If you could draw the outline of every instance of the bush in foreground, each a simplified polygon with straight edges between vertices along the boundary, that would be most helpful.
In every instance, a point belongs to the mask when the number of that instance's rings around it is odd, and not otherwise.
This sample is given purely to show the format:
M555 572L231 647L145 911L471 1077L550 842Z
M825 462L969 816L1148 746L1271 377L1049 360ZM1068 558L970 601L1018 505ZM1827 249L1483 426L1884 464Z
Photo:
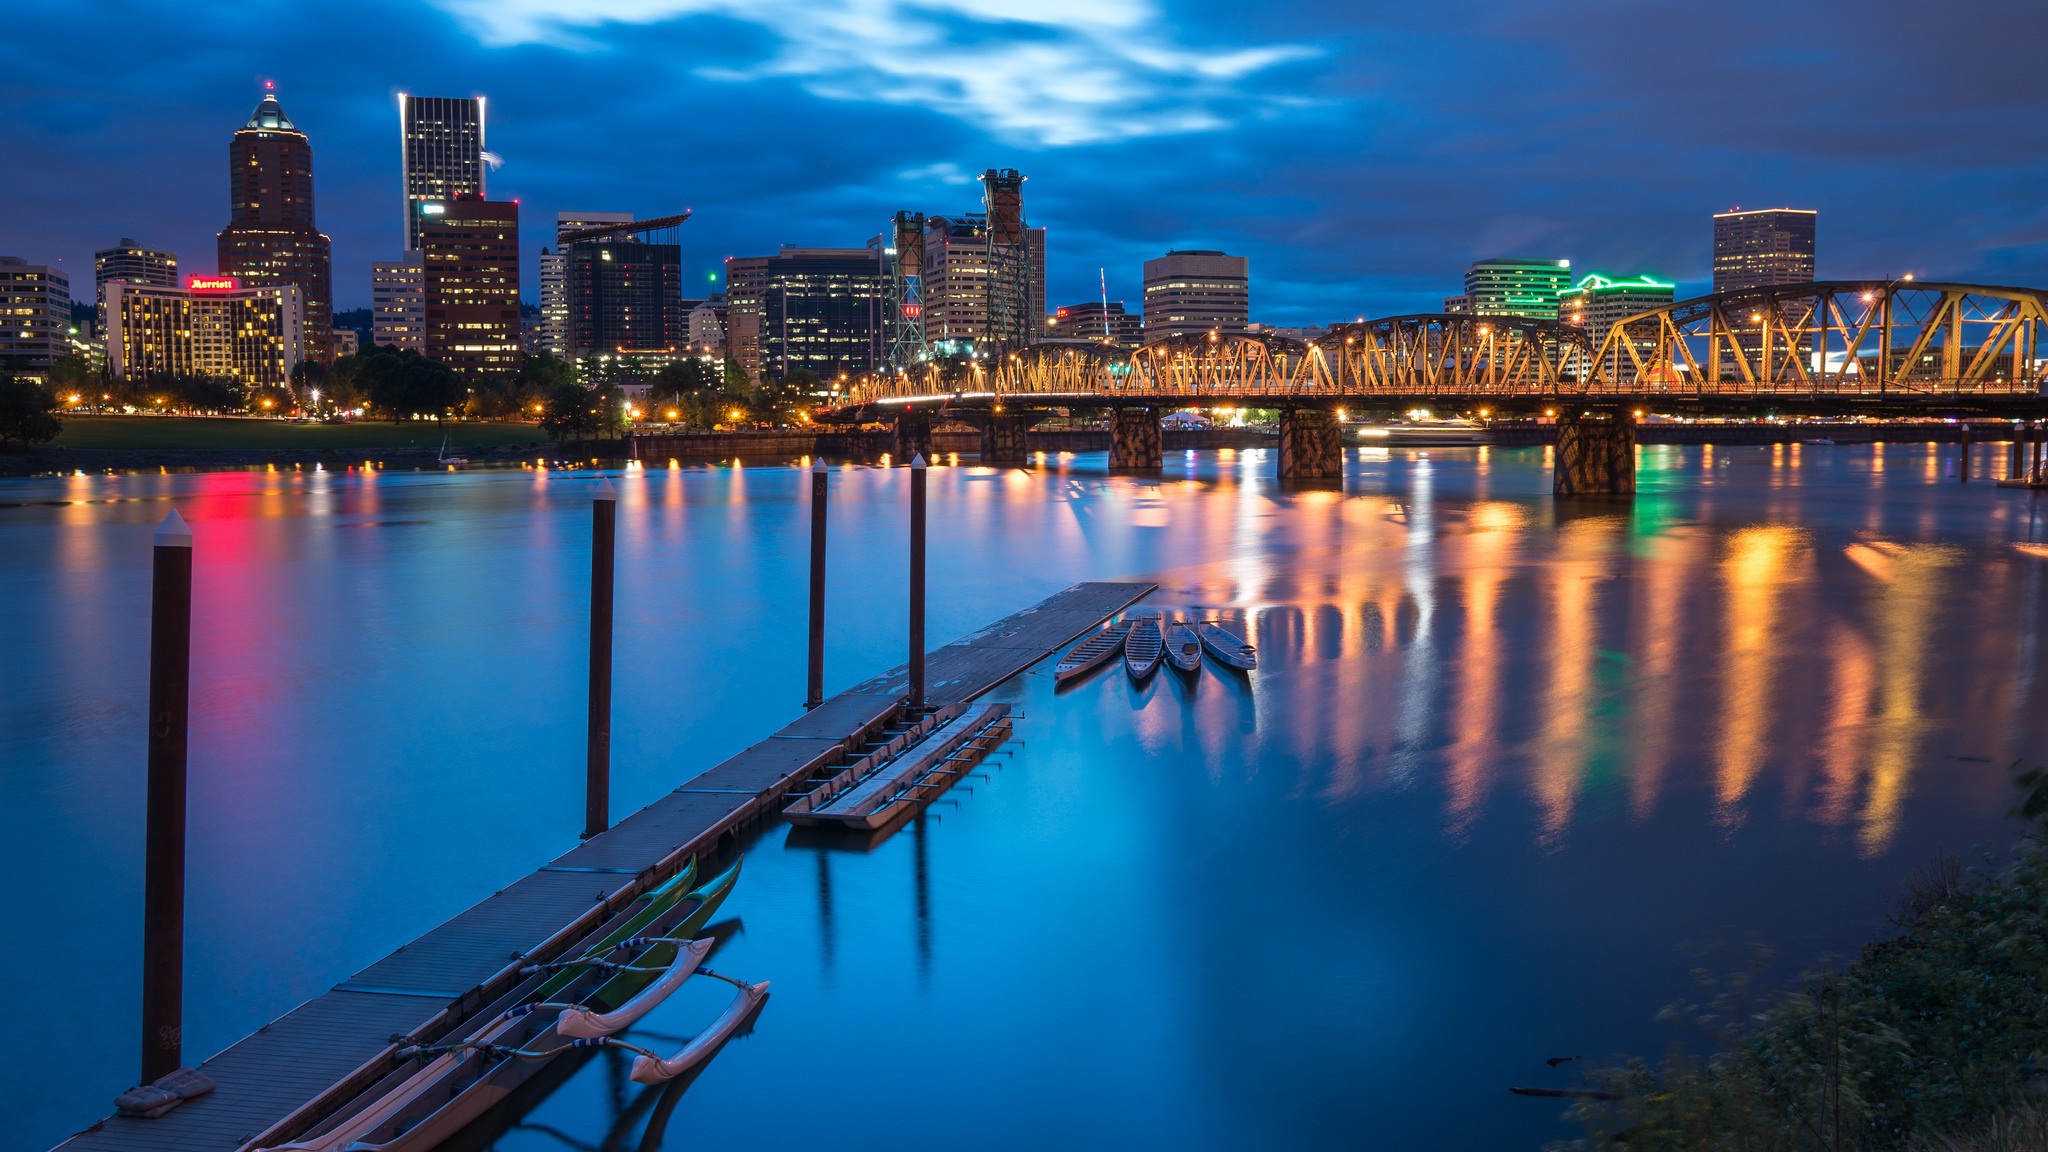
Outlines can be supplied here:
M1678 1054L1655 1066L1643 1060L1594 1074L1597 1087L1619 1099L1582 1101L1573 1110L1588 1136L1564 1147L1631 1150L1740 1149L1755 1152L1833 1150L2042 1148L2039 1103L2048 1055L2048 845L2041 837L2048 812L2048 780L2038 770L2019 777L2025 798L2018 811L2030 824L2008 856L1967 876L1954 861L1939 862L1916 878L1897 916L1898 934L1865 947L1846 971L1809 976L1798 988L1755 1002L1746 976L1720 982L1706 1002L1666 1010L1707 1029L1715 1050L1704 1061Z

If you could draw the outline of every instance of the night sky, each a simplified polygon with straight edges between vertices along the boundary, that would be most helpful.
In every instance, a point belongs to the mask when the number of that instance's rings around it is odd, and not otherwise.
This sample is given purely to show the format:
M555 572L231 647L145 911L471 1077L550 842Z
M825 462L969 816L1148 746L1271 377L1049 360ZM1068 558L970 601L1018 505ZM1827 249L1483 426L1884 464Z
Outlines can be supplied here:
M504 158L489 193L522 200L527 299L537 297L534 259L560 209L631 211L646 217L692 207L684 261L704 285L726 255L771 253L779 243L860 246L899 208L941 213L978 209L977 173L991 166L1025 171L1027 219L1049 229L1050 305L1094 299L1103 265L1111 298L1138 304L1141 261L1170 247L1218 247L1251 257L1253 319L1285 325L1437 309L1471 259L1505 255L1571 259L1575 272L1649 273L1703 292L1714 210L1785 205L1819 209L1819 275L1933 277L2048 285L2048 86L2039 82L2048 4L1619 0L1470 3L1147 3L1125 0L375 0L363 3L78 3L14 0L1 36L0 253L61 263L90 299L92 251L126 235L179 253L182 271L212 271L215 232L227 222L226 146L269 80L314 147L318 224L333 237L336 306L367 306L369 263L401 248L396 93L488 96L490 148Z

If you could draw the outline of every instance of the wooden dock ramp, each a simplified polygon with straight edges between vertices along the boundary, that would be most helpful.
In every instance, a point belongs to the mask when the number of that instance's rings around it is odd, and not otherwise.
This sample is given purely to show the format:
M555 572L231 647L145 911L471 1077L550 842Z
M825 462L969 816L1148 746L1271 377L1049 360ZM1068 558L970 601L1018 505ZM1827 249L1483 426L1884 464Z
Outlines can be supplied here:
M66 1152L226 1152L290 1140L384 1074L400 1046L437 1040L511 986L521 965L556 958L642 892L670 877L692 853L714 862L754 822L777 817L787 791L859 746L893 719L907 690L907 670L901 666L828 700L767 738L686 781L675 790L200 1064L218 1088L153 1121L112 1116L58 1146ZM973 699L1033 665L1151 592L1150 583L1081 583L928 655L929 702L939 706Z

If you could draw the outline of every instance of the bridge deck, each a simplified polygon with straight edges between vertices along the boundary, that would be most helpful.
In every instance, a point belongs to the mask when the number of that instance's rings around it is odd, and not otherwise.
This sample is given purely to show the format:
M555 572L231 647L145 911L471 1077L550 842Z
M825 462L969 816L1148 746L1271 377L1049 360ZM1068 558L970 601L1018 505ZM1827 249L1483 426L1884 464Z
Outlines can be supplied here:
M113 1116L59 1145L66 1152L223 1152L290 1139L385 1073L398 1046L438 1038L510 986L520 965L564 953L640 893L666 879L693 853L711 857L730 849L742 828L780 812L780 800L794 784L825 766L893 716L907 684L907 669L900 667L840 694L740 753L684 782L679 788L207 1060L200 1066L218 1085L217 1090L152 1121ZM1151 591L1149 583L1082 583L944 647L928 656L929 695L935 706L974 698L1037 662Z

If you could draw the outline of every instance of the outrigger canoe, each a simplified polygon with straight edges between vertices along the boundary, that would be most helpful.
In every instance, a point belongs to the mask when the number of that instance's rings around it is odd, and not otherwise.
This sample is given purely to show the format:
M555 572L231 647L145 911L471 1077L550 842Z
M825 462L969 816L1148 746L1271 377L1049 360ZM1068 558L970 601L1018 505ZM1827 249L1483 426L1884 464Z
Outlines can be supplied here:
M1127 673L1133 681L1143 682L1156 672L1164 656L1164 646L1160 624L1155 620L1143 619L1133 623L1125 643L1125 664Z
M1256 649L1231 632L1214 623L1202 623L1196 629L1204 648L1220 662L1232 668L1249 671L1257 667Z
M694 973L739 983L699 967L712 942L692 939L729 894L740 871L738 864L697 888L686 889L695 872L694 862L674 879L637 899L638 910L574 959L522 969L526 979L479 1014L480 1023L454 1041L421 1046L403 1054L399 1068L299 1140L275 1148L283 1152L425 1152L461 1130L533 1076L551 1059L573 1048L617 1043L613 1035L643 1016ZM659 1058L632 1045L620 1045L646 1056ZM699 1060L716 1046L697 1049Z
M1202 646L1200 638L1193 627L1185 623L1173 622L1163 624L1164 651L1165 659L1180 671L1191 673L1199 672L1202 658Z
M1079 642L1061 659L1055 670L1055 681L1062 681L1078 676L1099 666L1123 651L1130 628L1129 623L1117 623L1104 628Z

